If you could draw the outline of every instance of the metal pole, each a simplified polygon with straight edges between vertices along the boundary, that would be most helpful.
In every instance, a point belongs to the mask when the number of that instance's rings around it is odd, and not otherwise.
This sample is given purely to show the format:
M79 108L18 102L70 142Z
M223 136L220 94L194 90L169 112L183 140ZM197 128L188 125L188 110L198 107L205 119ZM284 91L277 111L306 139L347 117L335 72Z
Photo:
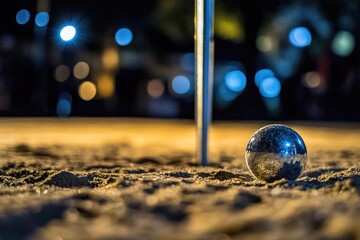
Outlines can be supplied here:
M196 104L195 108L196 126L196 161L204 166L208 164L208 149L209 127L211 120L212 94L214 57L213 42L214 0L195 0L195 45L196 93Z

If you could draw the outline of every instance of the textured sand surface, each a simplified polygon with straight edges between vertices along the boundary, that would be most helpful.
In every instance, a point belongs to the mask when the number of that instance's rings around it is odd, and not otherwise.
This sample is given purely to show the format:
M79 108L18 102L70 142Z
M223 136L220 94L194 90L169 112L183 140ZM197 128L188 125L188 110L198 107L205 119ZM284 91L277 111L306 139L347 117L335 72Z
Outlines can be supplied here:
M282 180L267 184L254 179L245 164L244 153L247 142L253 133L268 123L215 123L211 132L211 166L206 167L198 166L194 161L195 129L192 121L129 119L92 119L2 118L0 122L0 239L217 239L360 239L360 124L333 124L285 123L299 133L306 143L309 157L305 172L295 181Z

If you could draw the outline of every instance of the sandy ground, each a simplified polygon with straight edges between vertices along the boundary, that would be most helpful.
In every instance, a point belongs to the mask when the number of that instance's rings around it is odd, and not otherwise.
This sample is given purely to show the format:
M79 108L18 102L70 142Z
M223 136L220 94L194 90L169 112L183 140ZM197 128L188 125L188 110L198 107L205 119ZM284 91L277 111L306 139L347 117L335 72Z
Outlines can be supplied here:
M360 124L285 123L299 133L306 143L309 157L305 172L295 181L280 180L269 185L254 179L245 164L244 153L247 142L255 131L268 123L255 122L215 123L211 131L211 166L203 167L194 162L195 129L192 121L129 119L92 119L2 118L0 122L0 239L205 239L218 240L241 239L360 239Z

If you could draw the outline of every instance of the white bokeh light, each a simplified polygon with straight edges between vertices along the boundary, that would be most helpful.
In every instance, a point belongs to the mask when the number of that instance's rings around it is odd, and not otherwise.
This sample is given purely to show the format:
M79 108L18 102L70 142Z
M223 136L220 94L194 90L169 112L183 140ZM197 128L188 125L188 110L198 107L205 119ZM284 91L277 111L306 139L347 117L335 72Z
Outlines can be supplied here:
M74 27L70 25L63 27L62 30L60 32L60 36L63 41L68 41L72 40L75 36L76 35L76 31L75 27Z

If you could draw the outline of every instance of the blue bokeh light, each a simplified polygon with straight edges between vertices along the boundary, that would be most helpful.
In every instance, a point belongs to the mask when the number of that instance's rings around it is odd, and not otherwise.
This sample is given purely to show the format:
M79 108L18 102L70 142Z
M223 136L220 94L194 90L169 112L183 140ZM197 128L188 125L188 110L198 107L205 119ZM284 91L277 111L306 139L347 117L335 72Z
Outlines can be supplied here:
M30 13L29 11L25 9L22 9L18 11L16 15L16 21L18 24L23 25L27 23L28 21L29 23L30 17Z
M60 117L68 117L70 115L71 111L71 104L68 100L64 99L60 99L57 104L57 109L56 107L57 115Z
M279 96L281 89L281 84L279 80L277 78L273 77L269 77L269 78L264 79L261 83L259 87L260 92L263 97L267 98L271 98Z
M187 77L182 75L178 75L173 78L171 85L174 92L181 95L188 93L190 89L190 81Z
M45 27L49 22L50 18L48 13L46 12L40 12L36 15L35 20L35 24L39 27Z
M130 29L126 28L122 28L118 30L115 35L115 41L116 41L118 45L123 46L129 45L133 38L133 35Z
M218 87L218 92L220 99L226 102L230 102L236 99L239 95L239 93L237 92L235 92L229 89L225 84L221 84L219 88Z
M282 78L288 78L292 76L294 74L295 68L294 64L289 60L282 59L275 62L276 65L275 65L277 76L278 76Z
M74 26L68 25L64 27L63 27L60 32L60 36L63 41L68 41L72 40L75 36L76 34L76 30Z
M305 47L310 45L312 41L312 37L310 32L307 28L303 27L296 27L291 30L289 34L289 40L292 45L296 47Z
M72 97L70 93L66 92L65 92L61 94L60 94L56 109L57 115L60 117L67 117L71 114L72 106L71 108L72 102Z
M275 75L273 71L269 69L262 69L258 71L257 71L255 75L255 83L257 87L259 87L262 81L267 78L272 77L276 76Z
M244 73L242 71L238 70L234 70L227 73L226 72L225 79L225 83L228 88L232 91L237 92L241 92L245 89L246 85L246 77Z
M195 61L195 57L194 53L185 53L187 54L183 54L180 59L180 65L184 70L189 71L194 71Z

